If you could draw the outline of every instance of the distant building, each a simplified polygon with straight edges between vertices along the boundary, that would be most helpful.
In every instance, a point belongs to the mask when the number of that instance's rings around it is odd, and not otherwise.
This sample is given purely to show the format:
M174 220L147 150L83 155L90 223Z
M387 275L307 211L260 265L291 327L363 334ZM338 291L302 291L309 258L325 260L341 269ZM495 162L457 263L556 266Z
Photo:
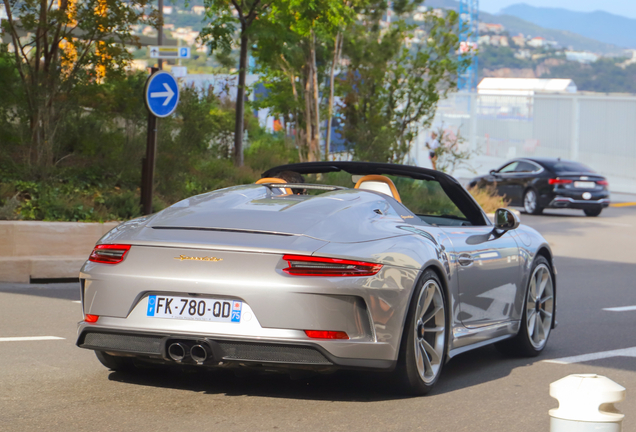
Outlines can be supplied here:
M164 6L163 9L163 14L166 15L171 15L173 12L173 6Z
M592 63L598 60L600 56L596 54L589 52L566 51L565 54L567 60L571 61L575 61L581 63Z
M537 48L543 47L547 45L546 40L542 37L534 37L529 42L528 40L527 45Z
M526 39L524 35L523 34L519 34L519 35L511 37L512 42L516 45L520 47L524 47L526 43Z
M205 7L201 6L193 6L192 8L192 12L197 15L203 15L205 12Z
M505 31L505 27L503 25L499 24L488 23L480 22L478 26L478 32L500 34L504 32Z
M416 21L425 21L425 14L423 13L418 12L413 15L413 20Z
M6 13L5 7L3 3L0 3L0 21L4 19L8 19L8 17Z
M513 78L485 78L477 85L477 90L479 94L488 95L507 95L530 96L539 93L576 93L577 89L576 84L570 79L547 79Z

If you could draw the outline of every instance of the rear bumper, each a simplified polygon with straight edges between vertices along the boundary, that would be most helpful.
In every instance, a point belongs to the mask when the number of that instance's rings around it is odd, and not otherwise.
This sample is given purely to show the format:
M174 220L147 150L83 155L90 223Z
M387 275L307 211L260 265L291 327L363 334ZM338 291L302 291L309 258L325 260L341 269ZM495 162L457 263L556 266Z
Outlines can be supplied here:
M585 209L597 208L599 206L604 208L609 206L610 202L609 198L594 199L586 200L580 199L576 199L569 197L557 196L549 203L548 207L553 208L562 208Z
M322 369L349 369L392 370L397 362L389 359L359 358L337 356L324 347L324 343L316 343L300 341L249 339L230 338L199 334L178 334L143 332L98 327L81 322L79 327L77 343L77 347L98 351L104 351L116 355L131 356L168 363L177 363L206 366L247 365L262 365L287 368ZM178 342L190 347L195 344L203 344L211 350L209 359L199 364L188 356L179 362L175 362L168 354L168 345ZM339 353L345 353L347 345L371 344L362 342L330 341L326 344L340 344L345 350Z

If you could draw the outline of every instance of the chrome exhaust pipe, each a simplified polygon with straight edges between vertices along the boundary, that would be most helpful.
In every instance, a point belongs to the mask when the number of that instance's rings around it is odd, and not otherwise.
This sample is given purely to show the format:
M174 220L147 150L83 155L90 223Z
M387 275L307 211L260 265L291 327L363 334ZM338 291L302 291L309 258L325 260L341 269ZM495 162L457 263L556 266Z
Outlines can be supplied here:
M204 346L200 344L198 344L191 347L190 351L190 355L192 359L198 363L202 363L206 361L208 357L208 349Z
M173 343L169 346L168 350L168 354L169 356L173 361L180 362L186 357L186 346L180 343Z

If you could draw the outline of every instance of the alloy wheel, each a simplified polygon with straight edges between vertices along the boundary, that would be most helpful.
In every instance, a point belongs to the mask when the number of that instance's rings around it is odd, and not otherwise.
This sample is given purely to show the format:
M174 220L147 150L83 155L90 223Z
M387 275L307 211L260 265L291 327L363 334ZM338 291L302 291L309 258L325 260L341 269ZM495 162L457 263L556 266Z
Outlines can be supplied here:
M433 280L428 280L421 291L417 304L414 337L416 366L421 379L428 384L435 380L440 370L444 355L444 349L446 326L446 321L443 294L439 285Z
M540 264L535 268L530 281L526 306L526 311L527 329L530 342L535 349L542 349L546 343L552 326L552 318L554 311L554 289L551 272L545 264Z
M524 197L524 208L526 212L530 214L534 212L536 210L537 202L537 198L536 194L533 190L529 189L526 193Z

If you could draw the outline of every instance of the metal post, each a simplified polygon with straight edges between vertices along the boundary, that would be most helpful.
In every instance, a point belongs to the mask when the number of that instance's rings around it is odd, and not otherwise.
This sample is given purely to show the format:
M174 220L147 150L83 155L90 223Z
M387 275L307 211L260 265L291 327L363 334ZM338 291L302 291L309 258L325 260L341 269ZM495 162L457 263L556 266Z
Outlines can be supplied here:
M141 202L143 214L148 215L152 213L152 207L155 159L157 140L157 130L158 120L156 116L149 112L148 117L147 143L146 156L142 162ZM151 68L151 75L159 70L156 68Z
M162 0L158 0L158 8L160 23L161 23L158 29L158 46L162 46L163 40L163 11L164 1ZM158 60L158 70L162 70L163 65L163 61L160 57Z
M469 140L470 150L473 151L477 150L477 112L478 94L474 92L470 92L470 123L469 134L470 132Z

